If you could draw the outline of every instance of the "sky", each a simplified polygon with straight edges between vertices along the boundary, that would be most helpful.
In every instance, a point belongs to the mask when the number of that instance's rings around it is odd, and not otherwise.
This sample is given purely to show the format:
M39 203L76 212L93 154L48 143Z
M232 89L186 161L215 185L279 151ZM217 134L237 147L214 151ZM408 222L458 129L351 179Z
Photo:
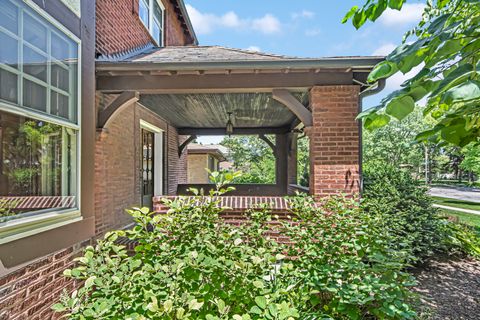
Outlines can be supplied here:
M386 55L401 43L403 34L412 28L420 21L424 6L424 1L409 1L400 12L389 10L374 23L366 23L360 30L356 30L350 22L342 25L341 21L346 12L354 5L362 5L365 0L261 0L186 0L186 5L200 45L218 45L235 48L301 57L355 56ZM398 88L408 75L397 74L387 81L386 88L379 94L364 99L363 104L364 109L377 105L380 100L389 93ZM222 139L218 137L200 137L199 143L217 143Z

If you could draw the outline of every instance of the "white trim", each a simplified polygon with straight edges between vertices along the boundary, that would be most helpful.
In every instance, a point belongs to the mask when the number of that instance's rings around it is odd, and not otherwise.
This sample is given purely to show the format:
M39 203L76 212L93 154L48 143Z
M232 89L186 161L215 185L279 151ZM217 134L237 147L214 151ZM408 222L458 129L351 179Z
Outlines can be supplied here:
M23 238L49 230L71 223L83 220L83 217L78 209L74 209L67 212L63 211L52 212L32 217L27 217L19 219L15 219L0 223L0 227L1 231L0 236L0 245L9 242Z
M24 3L33 11L50 23L59 30L51 29L48 38L51 38L51 32L55 32L58 36L59 31L77 43L77 89L76 96L69 93L69 104L72 100L76 100L76 123L63 120L63 118L36 111L23 105L23 65L23 21L20 21L19 35L17 36L18 46L19 68L14 70L18 77L18 105L0 101L0 111L11 113L58 125L75 130L74 141L72 141L72 149L76 147L75 159L72 159L71 170L75 169L74 177L76 186L75 190L76 204L76 208L61 210L45 213L38 213L38 215L13 219L0 223L0 244L26 237L68 224L82 220L81 209L81 122L82 71L82 45L81 40L70 31L31 0L23 0ZM51 48L47 47L47 54L51 52ZM19 19L22 19L23 14L19 14ZM50 54L50 59L55 58ZM50 72L48 67L46 73ZM47 64L52 62L47 60ZM48 104L46 108L51 108ZM47 90L51 87L50 83ZM49 91L46 96L50 95ZM21 4L22 0L18 0ZM55 63L59 62L55 59ZM54 90L59 92L62 90Z
M148 130L155 133L160 133L165 131L152 124L142 119L140 119L140 127L144 129Z
M139 2L142 1L147 2L148 6L148 26L146 25L145 24L143 20L139 17L142 22L142 23L149 33L154 40L156 42L156 37L153 33L153 26L155 18L154 17L154 1L158 4L161 10L162 19L160 28L161 34L161 36L160 43L156 43L156 44L160 47L164 47L165 37L165 12L166 10L164 5L161 0L140 0ZM139 5L140 7L140 2Z
M154 185L153 196L158 196L163 195L163 179L164 157L163 153L164 141L164 130L161 129L141 119L140 120L140 128L147 130L154 133L154 180Z

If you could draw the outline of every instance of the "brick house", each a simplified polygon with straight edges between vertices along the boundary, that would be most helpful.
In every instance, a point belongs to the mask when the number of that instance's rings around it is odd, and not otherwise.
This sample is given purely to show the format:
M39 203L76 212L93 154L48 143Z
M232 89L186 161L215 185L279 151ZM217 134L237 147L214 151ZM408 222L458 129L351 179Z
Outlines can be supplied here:
M81 248L109 230L128 226L131 222L123 209L136 205L154 206L161 195L177 195L187 188L186 147L196 136L225 134L231 116L231 134L260 134L273 149L276 159L276 184L264 186L239 186L236 194L244 196L282 196L293 192L296 187L296 137L302 130L310 137L311 169L310 193L318 197L340 192L357 193L360 187L360 127L355 118L361 106L362 97L382 89L383 82L371 87L364 85L368 73L382 58L368 57L346 57L307 59L266 54L214 46L206 47L199 46L182 0L103 0L91 1L69 0L0 0L0 7L0 184L0 319L51 319L50 307L62 290L74 287L61 276Z
M227 151L225 147L220 145L204 145L191 143L187 147L187 184L208 184L210 180L209 175L206 169L213 171L220 171L220 163L226 161Z

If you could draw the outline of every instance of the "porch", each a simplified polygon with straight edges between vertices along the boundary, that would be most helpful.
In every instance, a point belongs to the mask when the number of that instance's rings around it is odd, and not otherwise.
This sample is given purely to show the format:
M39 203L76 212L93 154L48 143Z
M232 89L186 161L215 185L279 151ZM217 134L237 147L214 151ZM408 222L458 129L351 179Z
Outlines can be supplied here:
M154 49L144 54L117 61L97 61L97 88L99 92L112 98L98 111L97 128L108 138L110 122L123 110L134 105L141 106L166 121L179 134L179 144L175 147L178 158L184 157L188 145L198 136L213 135L256 135L270 147L275 158L275 184L239 184L231 196L262 196L279 197L301 191L320 197L337 193L357 193L360 188L360 127L355 118L359 111L362 97L382 89L383 83L367 86L366 79L369 72L381 59L373 57L344 57L309 59L272 55L219 47L168 47ZM189 187L203 188L206 192L211 186L207 184L195 185L187 184L179 178L175 181L162 182L161 193L156 191L155 182L168 176L169 164L163 163L160 168L144 170L141 185L150 184L147 196L176 195L186 195ZM297 185L297 140L300 135L308 135L310 143L310 186L308 190ZM153 144L142 147L153 154Z

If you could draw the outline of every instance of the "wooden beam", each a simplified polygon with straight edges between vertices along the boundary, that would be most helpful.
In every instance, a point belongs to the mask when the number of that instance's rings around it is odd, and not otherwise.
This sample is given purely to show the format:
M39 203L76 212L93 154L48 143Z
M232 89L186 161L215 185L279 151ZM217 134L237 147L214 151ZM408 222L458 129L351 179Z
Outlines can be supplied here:
M230 92L271 92L272 89L303 89L318 85L352 85L352 73L342 73L324 72L316 73L313 71L301 73L243 73L229 73L225 70L220 74L207 74L199 75L194 72L191 74L179 74L170 76L166 75L114 75L116 76L100 75L97 76L97 90L104 92L110 92L129 91L134 90L143 93L187 93Z
M271 127L249 128L251 127L243 128L234 128L234 131L232 135L248 135L271 134L281 134L286 133L290 131L290 126L284 127ZM204 135L227 135L226 130L223 126L222 128L178 128L177 130L179 135L195 135L199 136Z
M99 113L97 121L97 128L105 128L112 117L115 113L129 105L138 101L139 99L139 93L135 91L124 91L115 99L107 106L102 110Z
M265 142L272 150L274 155L276 156L277 154L277 150L276 146L269 138L264 135L266 134L259 134L259 138Z
M184 150L191 142L197 138L197 136L195 135L191 135L179 146L178 151L179 158L181 156Z
M284 105L297 116L297 118L301 120L305 127L309 127L313 125L313 120L311 111L309 110L299 101L286 89L273 89L272 92L273 98Z

